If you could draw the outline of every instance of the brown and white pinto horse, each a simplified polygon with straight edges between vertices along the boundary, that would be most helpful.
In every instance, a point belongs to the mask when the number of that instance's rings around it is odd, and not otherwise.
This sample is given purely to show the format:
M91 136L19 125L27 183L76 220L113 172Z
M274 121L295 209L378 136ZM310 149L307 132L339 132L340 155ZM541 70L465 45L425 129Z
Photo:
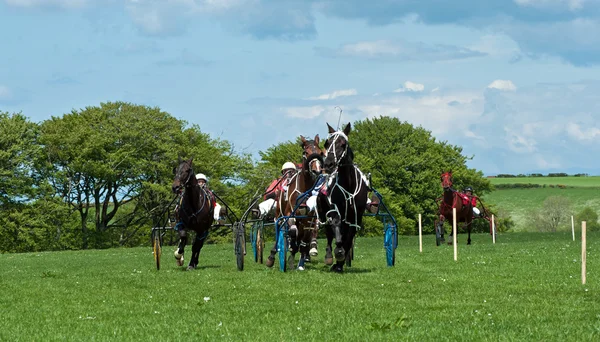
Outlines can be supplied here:
M322 171L322 167L325 150L319 146L319 137L318 133L313 140L307 140L302 136L300 136L303 150L303 160L301 170L291 177L288 183L288 188L285 193L279 194L276 207L276 220L281 217L286 216L314 216L314 212L309 212L305 203L299 206L295 213L292 212L297 205L297 200L299 196L312 188ZM298 270L304 270L305 261L310 259L309 251L311 239L315 234L316 226L310 223L317 221L310 217L300 218L297 219L293 217L288 220L290 243L290 255L287 263L291 268L294 264L295 255L299 249L301 254L298 266ZM272 267L274 262L277 251L277 240L271 251L266 263L267 267Z
M173 170L175 177L172 186L172 191L177 194L181 193L182 198L176 213L176 217L178 222L175 227L179 234L180 240L178 247L174 253L178 266L183 266L184 249L187 242L187 230L193 230L195 233L195 239L192 245L192 254L188 268L188 270L195 269L198 264L199 254L207 237L214 218L213 214L214 208L213 204L214 200L209 191L199 185L192 167L192 162L193 158L187 160L179 161L179 165Z
M445 234L444 224L445 218L452 222L453 218L453 208L456 208L456 218L457 224L461 223L465 223L468 233L467 245L471 244L471 236L473 216L473 208L472 201L468 200L466 205L457 191L452 188L453 182L452 175L452 171L442 173L441 178L441 183L444 193L439 208L439 221L436 222L436 242L439 244L444 242L444 232Z

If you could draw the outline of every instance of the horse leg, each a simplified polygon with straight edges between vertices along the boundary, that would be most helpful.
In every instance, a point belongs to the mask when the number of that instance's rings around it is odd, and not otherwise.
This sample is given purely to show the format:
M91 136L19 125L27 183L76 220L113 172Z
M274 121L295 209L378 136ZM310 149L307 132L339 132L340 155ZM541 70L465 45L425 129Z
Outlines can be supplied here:
M324 263L327 265L331 265L333 264L332 243L334 236L332 228L330 224L327 224L325 228L326 236L327 239L326 254L324 258Z
M343 268L347 257L350 257L350 253L346 253L346 251L350 251L352 244L352 239L349 232L349 226L342 232L341 221L336 217L333 224L333 230L335 235L336 243L336 247L334 251L336 262L331 268L330 270L337 273L343 273Z
M445 233L444 222L445 220L443 216L441 216L440 219L437 224L436 229L437 230L438 230L440 238L440 244L443 244L445 241L444 235Z
M330 270L336 272L343 272L343 263L344 265L346 255L343 236L342 237L341 221L339 217L334 217L331 221L332 229L333 233L331 234L335 236L336 247L333 252L336 260L336 263L332 266Z
M299 247L300 253L300 258L298 266L298 270L305 270L305 262L310 262L310 255L309 250L312 233L312 229L306 227L302 227L302 231L300 243Z
M278 238L278 234L276 234L275 238L275 242L271 250L270 251L270 255L269 255L265 264L268 268L273 267L275 260L275 256L277 252L277 246Z
M471 245L471 237L472 223L472 219L469 218L469 215L466 219L466 221L468 236L467 245Z
M199 254L208 235L208 230L201 235L197 232L196 235L194 242L192 246L192 254L189 265L188 266L188 270L196 269L199 262Z
M183 266L184 262L184 250L185 246L187 243L187 232L183 229L181 229L177 232L179 232L180 240L177 248L174 253L174 256L176 260L177 265L179 266Z
M318 254L318 245L317 240L319 227L319 223L315 222L314 228L313 228L311 237L310 250L309 255L312 256L317 256Z

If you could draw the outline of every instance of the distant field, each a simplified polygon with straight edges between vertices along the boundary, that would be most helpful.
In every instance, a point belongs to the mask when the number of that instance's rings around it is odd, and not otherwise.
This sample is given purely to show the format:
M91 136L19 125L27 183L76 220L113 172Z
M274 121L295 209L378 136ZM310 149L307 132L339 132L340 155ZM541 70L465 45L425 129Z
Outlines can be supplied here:
M516 224L515 231L522 231L527 230L527 219L532 211L542 207L544 200L551 196L562 196L568 198L571 203L573 216L587 206L594 208L597 212L600 207L600 193L598 189L591 186L583 186L579 187L562 189L556 188L509 189L503 189L497 190L485 196L485 200L495 204L499 207L509 212Z
M500 184L517 184L522 183L527 184L527 183L544 185L542 184L551 185L563 185L577 187L600 187L600 176L592 176L588 177L527 177L505 178L489 178L490 182L495 185Z

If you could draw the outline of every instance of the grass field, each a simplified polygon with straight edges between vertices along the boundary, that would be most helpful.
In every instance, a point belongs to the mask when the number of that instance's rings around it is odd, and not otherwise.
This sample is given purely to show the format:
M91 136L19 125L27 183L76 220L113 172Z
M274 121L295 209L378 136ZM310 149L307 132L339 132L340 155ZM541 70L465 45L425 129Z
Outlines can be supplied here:
M588 177L526 177L504 178L489 178L490 182L495 185L498 184L523 184L532 183L530 184L563 185L577 187L593 187L600 188L600 176L590 176Z
M162 269L156 272L150 247L142 248L57 252L0 255L0 341L72 341L139 340L146 341L225 340L229 341L266 340L288 341L329 340L369 341L378 340L436 340L485 341L543 340L565 341L600 340L600 281L599 234L588 235L588 285L581 285L581 246L566 233L509 233L499 235L498 243L494 246L489 235L480 234L473 236L473 245L465 246L465 235L459 235L458 261L454 263L452 246L435 247L434 236L424 236L424 253L418 253L418 237L401 237L396 267L386 268L381 238L358 238L353 266L343 275L329 273L320 261L304 272L281 273L278 269L268 269L246 257L246 270L237 272L231 245L208 245L201 252L199 270L186 272L175 266L171 247L165 248Z
M485 196L485 200L495 204L509 212L516 224L515 231L520 231L525 230L528 226L528 218L533 211L541 208L545 199L551 196L562 196L569 199L573 216L581 211L584 207L588 206L595 209L600 208L600 193L598 189L589 187L580 187L578 188L568 188L564 189L554 188L509 189L505 189L497 190ZM568 224L565 229L570 229L570 221Z

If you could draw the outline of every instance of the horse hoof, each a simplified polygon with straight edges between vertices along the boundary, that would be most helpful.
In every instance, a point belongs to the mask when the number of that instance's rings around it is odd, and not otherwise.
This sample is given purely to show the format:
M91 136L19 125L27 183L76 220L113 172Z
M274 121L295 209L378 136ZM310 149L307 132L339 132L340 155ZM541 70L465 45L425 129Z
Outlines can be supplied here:
M191 265L190 264L187 268L188 271L193 270L197 269L196 268L196 266Z
M333 263L333 258L331 257L327 258L327 256L324 260L325 265L332 265Z
M291 240L295 240L296 239L298 234L298 230L296 225L291 225L289 229L289 236Z
M309 255L312 256L318 256L318 252L317 248L314 248L314 247L310 249Z
M304 271L305 269L305 267L303 266L298 266L297 270L298 269L300 271Z
M339 264L334 264L330 269L330 271L337 273L343 273L343 269L342 266L338 265Z
M271 256L269 256L265 264L266 266L270 268L273 267L275 260L275 258Z
M343 248L336 248L334 252L336 260L336 261L341 262L345 261L345 252Z

